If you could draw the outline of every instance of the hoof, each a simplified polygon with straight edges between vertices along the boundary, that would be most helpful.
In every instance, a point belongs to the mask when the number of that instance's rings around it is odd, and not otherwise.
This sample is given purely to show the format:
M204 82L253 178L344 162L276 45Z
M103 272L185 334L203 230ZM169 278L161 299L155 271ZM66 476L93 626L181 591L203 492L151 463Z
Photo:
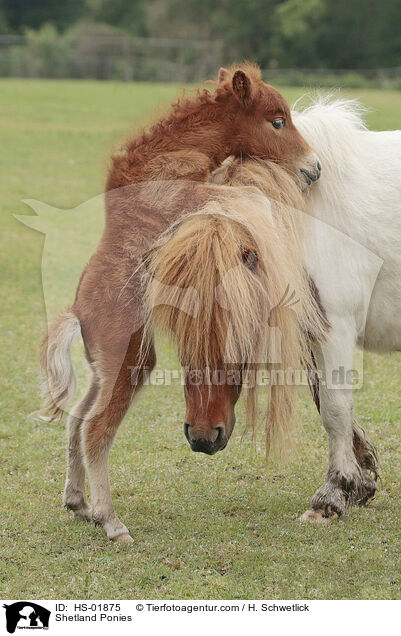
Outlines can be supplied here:
M365 470L364 478L356 494L352 500L351 503L358 506L365 506L369 504L375 497L377 486L376 482L368 475L367 475Z
M329 479L317 490L312 499L310 508L312 512L316 512L320 516L324 518L338 518L345 514L346 510L347 500L346 494L335 478Z
M70 482L67 481L64 491L63 498L63 506L74 513L75 518L79 520L92 521L92 510L90 505L87 500L84 492L73 488Z
M322 524L326 524L329 522L329 518L323 509L313 510L315 509L308 509L300 518L300 522L305 522ZM334 513L336 517L339 516Z
M363 506L368 506L375 498L375 496L373 495L365 499L358 502L358 506L362 507Z
M128 534L126 533L119 535L113 539L112 540L117 543L124 543L133 544L134 542L133 538Z
M86 521L91 522L92 520L92 510L89 504L84 503L82 504L72 504L69 502L64 502L64 507L68 510L73 511L75 519L82 521Z
M86 509L76 510L74 512L75 519L82 521L91 522L92 520L92 513L90 508Z

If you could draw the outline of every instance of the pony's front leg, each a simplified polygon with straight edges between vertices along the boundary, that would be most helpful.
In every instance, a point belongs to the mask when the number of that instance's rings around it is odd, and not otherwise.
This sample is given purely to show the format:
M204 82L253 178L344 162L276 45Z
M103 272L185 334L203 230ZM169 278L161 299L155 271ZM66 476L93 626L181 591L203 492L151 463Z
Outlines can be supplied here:
M356 337L350 323L345 322L338 324L330 331L327 343L314 346L314 353L319 373L319 392L321 417L328 435L329 455L329 466L325 482L316 492L312 499L311 506L302 516L302 520L321 521L334 516L340 516L345 513L347 505L365 503L374 496L376 484L370 475L369 460L372 448L362 432L353 421L353 398L351 381ZM341 377L341 385L336 384L337 379Z
M90 414L84 424L83 443L86 467L89 479L93 510L92 517L94 522L103 526L109 538L115 540L132 541L127 528L117 517L112 500L109 478L109 468L108 463L109 453L116 431L130 405L132 398L132 387L120 377L117 381L112 394L110 398L107 388L102 381L98 399L93 407L101 413Z

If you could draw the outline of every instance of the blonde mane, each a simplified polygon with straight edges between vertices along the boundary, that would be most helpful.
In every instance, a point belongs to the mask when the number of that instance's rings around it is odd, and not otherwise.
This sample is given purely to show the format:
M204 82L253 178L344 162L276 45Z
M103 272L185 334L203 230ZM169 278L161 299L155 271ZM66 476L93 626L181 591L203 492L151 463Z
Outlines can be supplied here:
M157 242L147 259L145 302L148 316L145 339L156 329L171 333L177 345L181 364L194 369L246 368L255 370L262 367L282 372L280 384L269 384L269 406L266 414L267 450L274 439L282 446L288 433L288 425L294 410L297 392L296 387L289 377L309 355L308 337L324 338L324 328L304 267L302 239L308 216L302 213L305 207L303 197L291 176L272 162L248 160L244 163L230 158L212 177L208 201L199 209L182 217ZM249 386L247 403L247 424L254 426L257 410L257 386ZM272 361L272 333L280 335L280 359Z

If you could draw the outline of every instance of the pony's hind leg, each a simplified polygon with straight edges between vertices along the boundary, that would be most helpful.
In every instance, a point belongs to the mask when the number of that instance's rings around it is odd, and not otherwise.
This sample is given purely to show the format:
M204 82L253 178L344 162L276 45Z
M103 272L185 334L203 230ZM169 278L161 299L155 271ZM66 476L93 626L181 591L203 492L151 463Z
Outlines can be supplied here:
M83 421L90 410L96 398L98 391L98 382L95 375L91 379L90 385L85 395L82 399L75 407L67 420L67 432L68 436L67 457L67 470L63 501L64 506L73 511L76 517L82 519L91 520L91 509L85 494L85 468L83 458L81 442L81 430Z
M138 339L134 338L130 343L124 360L117 373L116 368L112 371L113 363L108 363L109 371L104 373L100 381L98 397L84 423L83 434L83 444L86 467L89 479L93 509L92 518L95 523L102 525L109 539L128 542L133 542L126 527L118 518L113 505L109 480L108 458L110 449L117 429L127 411L134 396L142 386L144 364L148 370L154 367L155 357L153 346L150 347L140 367L136 367L137 373L133 382L132 369L139 356L139 348ZM110 392L110 382L113 387Z
M374 497L377 487L377 481L379 477L378 462L377 452L375 448L368 439L363 429L353 420L353 448L355 456L361 469L362 476L360 489L355 493L351 503L362 506L370 502Z

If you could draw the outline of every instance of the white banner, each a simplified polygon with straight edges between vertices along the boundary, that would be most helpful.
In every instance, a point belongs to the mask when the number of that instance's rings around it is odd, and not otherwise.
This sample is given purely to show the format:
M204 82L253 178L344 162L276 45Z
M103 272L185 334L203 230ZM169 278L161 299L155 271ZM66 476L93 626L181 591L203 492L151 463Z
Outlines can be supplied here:
M292 634L307 631L308 636L316 634L327 636L341 635L389 630L388 633L398 633L401 601L363 601L251 600L199 601L177 600L136 600L114 601L96 600L26 601L3 601L2 632L22 636L21 630L27 630L24 636L29 636L29 630L45 631L50 634L128 634L163 633L173 631L175 636L201 636L226 633L246 635L251 630L264 630L257 633Z

